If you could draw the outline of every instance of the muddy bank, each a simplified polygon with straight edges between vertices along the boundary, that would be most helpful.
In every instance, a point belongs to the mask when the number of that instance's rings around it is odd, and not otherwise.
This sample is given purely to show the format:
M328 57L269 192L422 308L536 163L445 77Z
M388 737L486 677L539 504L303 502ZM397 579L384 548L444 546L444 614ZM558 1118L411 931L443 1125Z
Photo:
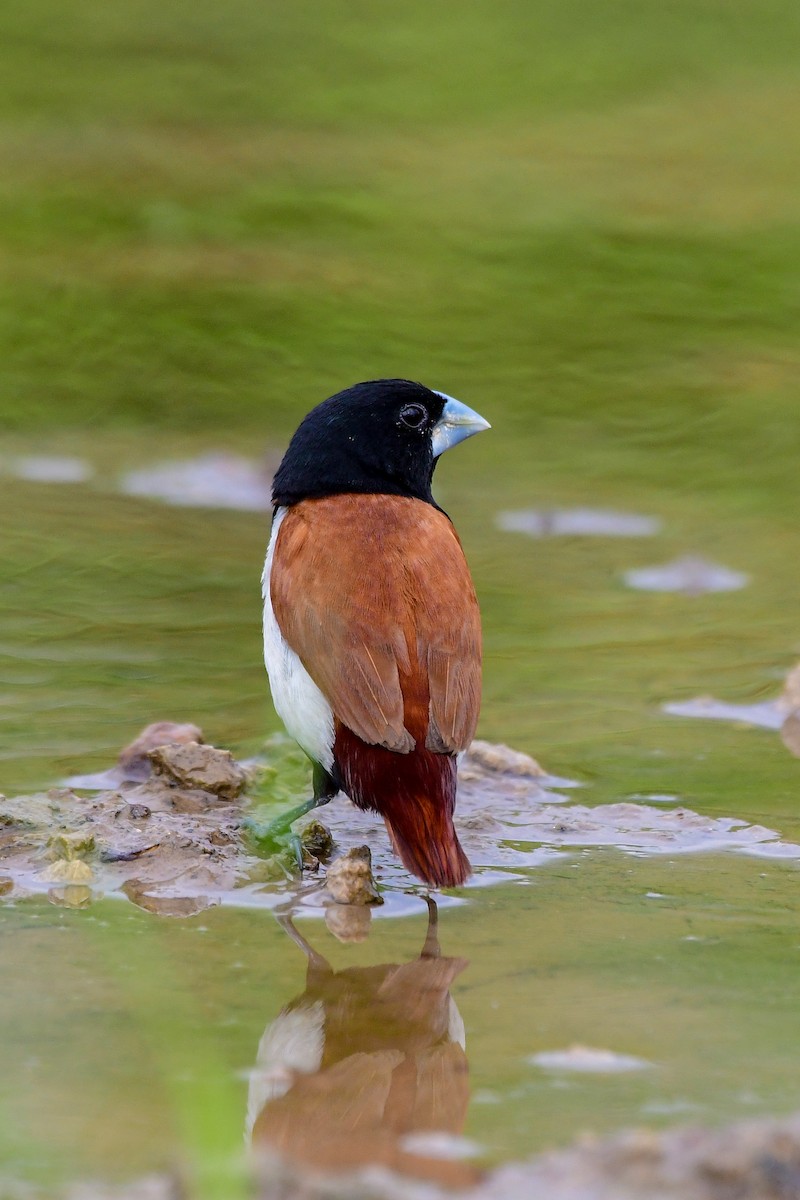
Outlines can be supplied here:
M644 1130L625 1131L604 1139L585 1138L565 1149L538 1156L527 1162L510 1164L488 1174L475 1188L446 1191L393 1178L365 1177L359 1180L294 1180L274 1163L264 1165L259 1195L266 1200L281 1196L282 1200L360 1200L442 1200L446 1196L467 1200L796 1200L800 1195L800 1113L787 1118L737 1123L716 1131L692 1126L661 1133Z
M312 1173L301 1175L272 1158L260 1161L251 1195L256 1200L593 1200L796 1200L800 1195L800 1113L786 1118L737 1123L716 1131L692 1126L661 1133L644 1130L630 1130L602 1139L584 1138L569 1147L491 1171L474 1187L449 1189L405 1179L380 1169L324 1179ZM193 1188L178 1175L152 1175L122 1187L83 1182L53 1193L0 1180L0 1200L190 1200Z
M119 895L150 911L170 917L189 916L215 904L272 908L288 902L307 911L325 912L333 904L376 904L393 916L412 910L417 885L393 854L382 822L374 814L359 812L343 794L266 846L259 832L306 794L306 768L289 740L274 738L263 759L239 765L227 751L205 745L197 726L162 723L149 727L121 753L117 765L101 775L81 777L45 793L0 799L0 897L16 900L44 891L54 904L85 908L101 895ZM638 856L712 851L800 859L800 846L782 841L776 831L731 817L708 818L677 804L626 802L592 807L570 799L571 781L549 777L533 759L507 747L476 741L460 763L457 828L475 872L470 887L527 878L525 872L587 847L609 847ZM344 937L364 936L365 918L332 918Z

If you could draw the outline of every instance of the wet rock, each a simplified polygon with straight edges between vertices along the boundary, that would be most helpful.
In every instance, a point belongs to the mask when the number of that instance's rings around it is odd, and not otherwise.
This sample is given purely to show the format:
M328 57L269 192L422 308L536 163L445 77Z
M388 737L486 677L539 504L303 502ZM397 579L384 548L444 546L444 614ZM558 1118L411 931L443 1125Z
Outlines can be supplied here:
M14 883L14 895L46 890L53 903L82 907L93 896L122 891L128 879L141 880L141 906L173 915L187 915L232 894L234 887L250 883L255 860L245 852L238 835L239 814L212 793L177 786L156 778L123 795L112 789L87 798L66 789L53 789L44 796L18 797L0 804L0 849L5 870ZM145 804L136 794L143 789L155 790L159 803ZM181 811L183 803L200 797L199 811L191 814Z
M120 780L141 782L150 777L153 770L153 765L150 755L153 750L168 745L181 745L189 743L203 744L204 740L202 730L194 724L163 721L150 724L127 746L120 753L117 766Z
M53 815L58 811L58 805L54 803L49 795L35 794L34 795L3 798L0 802L0 829L4 827L21 831L27 830L34 831L49 826L52 832ZM68 793L74 799L74 794Z
M514 750L503 744L494 744L476 739L470 746L459 766L459 776L463 779L474 779L486 772L499 772L529 778L541 778L545 776L545 771L533 758L521 752Z
M325 907L325 923L332 934L342 943L357 943L366 940L370 931L372 919L372 909L367 905L345 904L338 903Z
M137 846L129 849L117 849L109 848L102 851L100 857L102 862L115 864L132 862L151 852L158 851L162 848L158 842L153 844Z
M57 832L48 841L46 849L46 856L54 860L63 860L70 862L81 859L94 853L96 849L96 844L94 835L89 829L76 832Z
M128 784L146 782L153 774L153 766L149 758L149 752L157 747L172 743L204 742L200 727L192 724L161 721L147 726L133 741L121 751L117 762L112 768L99 772L73 775L62 782L67 787L93 791L104 791Z
M81 859L58 859L45 868L41 873L41 877L45 882L86 884L93 881L94 874L90 865Z
M416 903L407 892L412 879L393 852L383 824L372 814L360 811L341 793L327 807L313 846L322 854L330 834L342 851L357 850L329 867L326 890L302 885L293 862L280 868L258 856L247 828L248 799L238 795L236 804L227 803L218 793L180 784L179 778L225 787L233 766L234 788L245 773L226 753L192 743L155 752L170 768L131 788L102 790L88 797L66 788L0 801L0 858L3 876L12 880L14 898L56 888L91 887L92 896L125 893L135 902L165 915L188 915L214 903L272 908L294 888L303 910L324 916L331 895L338 906L388 903L393 913L409 911ZM554 789L571 783L544 775L536 761L507 748L477 742L461 764L455 821L459 836L481 884L526 878L513 872L547 864L580 847L611 846L636 856L706 851L800 860L800 845L780 839L775 831L727 817L705 818L687 809L642 803L581 806ZM64 865L49 879L42 874L54 861L77 861L89 866L92 880L63 877ZM285 803L296 802L307 776L289 772ZM343 918L337 927L344 937L362 936L355 917L348 929ZM269 768L284 781L285 758L274 753ZM368 854L380 876L383 895L377 893ZM209 779L208 763L221 764L221 775ZM306 861L317 871L320 861L306 850Z
M700 557L691 555L679 558L663 565L626 571L623 577L629 587L639 590L682 593L686 595L699 595L712 592L724 592L741 589L750 581L748 576Z
M151 815L155 812L165 813L170 812L198 816L221 805L221 800L215 793L198 788L182 787L167 776L159 776L144 782L125 795L132 805L150 810Z
M662 1133L644 1129L626 1131L604 1138L585 1136L569 1147L494 1169L469 1188L446 1189L401 1178L386 1172L366 1171L339 1178L297 1174L284 1164L268 1160L262 1164L260 1200L278 1196L283 1200L437 1200L599 1200L796 1200L800 1193L800 1114L787 1119L741 1122L719 1130L687 1127Z
M635 514L588 508L566 509L553 508L510 511L500 513L496 519L497 527L504 531L524 533L532 537L569 536L641 537L653 536L660 531L661 523L657 518Z
M172 786L211 793L221 800L231 802L241 794L247 781L247 775L228 751L195 742L183 744L159 746L148 753L156 775Z
M786 1119L741 1122L716 1131L690 1126L661 1134L647 1130L631 1130L607 1138L587 1140L566 1149L546 1154L525 1163L502 1167L475 1193L475 1200L528 1200L532 1196L547 1196L549 1200L769 1200L792 1200L800 1194L800 1115Z
M17 458L11 462L11 471L16 477L29 482L64 484L80 483L88 480L93 474L93 467L85 460L75 457L63 456L37 455Z
M190 1195L188 1185L175 1174L164 1173L146 1176L123 1184L108 1184L93 1180L74 1184L59 1193L58 1200L187 1200ZM26 1191L24 1200L34 1200ZM45 1200L37 1193L35 1200ZM15 1195L8 1200L18 1200Z
M270 463L261 463L230 453L219 451L204 454L193 460L161 463L126 473L120 481L120 490L126 494L154 499L177 506L223 508L247 511L269 511L271 507L271 480Z
M318 863L328 861L334 847L334 841L330 830L320 820L313 820L301 831L300 838L303 851L313 857Z
M468 1186L447 1187L400 1176L386 1169L365 1169L336 1174L316 1171L311 1161L300 1171L273 1153L261 1152L254 1166L256 1173L253 1200L559 1200L796 1200L800 1193L800 1113L789 1117L738 1122L713 1131L693 1125L663 1132L641 1129L627 1130L602 1138L585 1135L573 1145L491 1170ZM180 1200L188 1193L176 1178L163 1174L121 1185L89 1182L43 1192L36 1189L36 1200ZM32 1200L31 1188L4 1181L3 1200Z
M703 695L685 701L669 702L662 705L662 710L669 715L703 719L735 721L762 728L779 729L785 717L776 701L758 702L751 704L737 704L720 701L711 696Z
M747 705L722 702L708 696L702 696L686 701L665 703L662 708L665 713L677 716L737 721L764 728L779 730L782 741L789 751L800 758L800 663L788 673L781 695L776 700L760 702Z
M653 1064L643 1059L627 1054L575 1044L563 1050L543 1051L530 1056L528 1062L546 1071L594 1074L615 1074L649 1069Z
M326 888L336 902L345 905L363 905L382 904L383 900L377 889L372 871L371 852L367 846L353 847L331 864L326 875Z

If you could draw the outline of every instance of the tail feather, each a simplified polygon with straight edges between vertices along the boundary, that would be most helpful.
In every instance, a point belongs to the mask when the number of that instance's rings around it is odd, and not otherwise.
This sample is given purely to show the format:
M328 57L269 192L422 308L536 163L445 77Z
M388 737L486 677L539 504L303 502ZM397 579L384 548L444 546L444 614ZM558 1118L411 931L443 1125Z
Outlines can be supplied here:
M384 814L385 823L395 850L408 870L427 883L436 887L454 887L462 885L472 873L470 864L461 846L450 815L433 805L424 797L415 797L413 802L394 809L390 815Z
M418 742L411 754L401 754L365 743L340 723L336 732L334 754L344 791L358 807L378 812L383 816L394 848L409 871L431 886L450 887L462 885L471 873L471 867L458 839L452 819L456 793L456 762L454 756L433 752Z

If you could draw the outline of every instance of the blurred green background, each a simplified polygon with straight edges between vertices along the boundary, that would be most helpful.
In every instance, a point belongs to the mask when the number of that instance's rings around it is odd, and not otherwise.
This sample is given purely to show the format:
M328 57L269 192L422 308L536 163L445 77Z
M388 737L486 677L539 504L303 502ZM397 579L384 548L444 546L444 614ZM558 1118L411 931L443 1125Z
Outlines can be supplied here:
M562 771L606 778L651 723L654 702L712 689L734 699L770 694L800 649L796 619L800 434L797 387L800 376L800 10L788 0L467 0L385 5L326 0L317 3L37 0L0 14L0 416L8 448L88 454L102 486L93 491L0 481L4 526L6 664L0 690L8 786L50 780L57 769L99 764L154 716L199 719L210 736L247 748L274 725L260 662L258 580L268 522L259 515L178 511L110 494L119 469L214 447L278 453L303 412L356 379L411 375L460 397L490 418L494 431L447 458L437 474L440 496L464 537L484 607L487 657L483 734L525 746ZM663 518L660 541L531 542L494 530L495 512L509 506L599 503ZM619 583L621 570L690 551L715 556L756 578L756 590L701 602L628 594Z
M685 457L703 475L699 486L725 489L746 456L753 486L798 480L796 419L800 149L800 11L787 0L533 0L442 0L440 4L292 3L129 0L33 0L0 16L0 235L5 278L0 331L0 417L11 428L154 427L288 431L308 405L355 378L410 372L464 395L551 449L566 434L565 451L606 440L644 443L628 470L664 480Z

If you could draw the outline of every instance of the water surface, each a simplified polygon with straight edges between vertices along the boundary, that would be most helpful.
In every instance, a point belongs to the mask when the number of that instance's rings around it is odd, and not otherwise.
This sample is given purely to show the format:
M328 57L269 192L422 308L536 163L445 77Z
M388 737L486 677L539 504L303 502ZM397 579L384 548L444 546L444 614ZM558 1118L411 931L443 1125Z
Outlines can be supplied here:
M551 863L518 872L513 882L469 889L439 916L442 953L469 963L452 981L451 993L464 1024L471 1099L462 1132L490 1163L566 1142L579 1132L787 1111L800 1104L794 1060L798 1005L797 868L792 862L733 855L636 856L578 847ZM485 703L480 733L536 755L548 769L581 782L574 802L589 805L630 799L764 824L797 841L798 766L773 731L668 716L660 704L707 691L740 703L775 696L798 643L792 607L798 533L769 515L732 520L655 486L635 504L624 486L605 505L659 515L665 532L648 539L544 538L495 531L494 512L539 500L524 453L501 436L489 455L441 472L439 495L458 523L476 577L486 629ZM164 1166L188 1164L209 1193L240 1177L251 1075L264 1029L305 989L305 957L269 912L215 908L182 922L161 919L114 898L83 911L62 910L37 897L0 907L4 1044L0 1074L1 1156L6 1174L48 1182L90 1175L121 1179ZM110 462L141 463L148 448L133 441L79 447L102 468L94 484L54 485L2 480L3 503L16 520L3 528L2 774L5 793L46 786L69 773L103 768L144 723L159 718L197 721L210 739L244 754L257 750L277 721L269 706L260 655L258 577L268 529L261 514L179 509L116 494ZM621 583L621 570L670 557L688 547L701 549L751 575L751 584L737 593L694 596L632 593ZM415 961L425 938L426 910L420 898L418 915L374 919L366 942L340 945L320 920L298 917L298 929L338 970ZM644 1059L648 1067L630 1073L588 1074L544 1069L531 1058L577 1045ZM554 503L569 506L571 485L563 479ZM162 457L195 449L180 439ZM502 475L490 468L498 452L505 456Z

